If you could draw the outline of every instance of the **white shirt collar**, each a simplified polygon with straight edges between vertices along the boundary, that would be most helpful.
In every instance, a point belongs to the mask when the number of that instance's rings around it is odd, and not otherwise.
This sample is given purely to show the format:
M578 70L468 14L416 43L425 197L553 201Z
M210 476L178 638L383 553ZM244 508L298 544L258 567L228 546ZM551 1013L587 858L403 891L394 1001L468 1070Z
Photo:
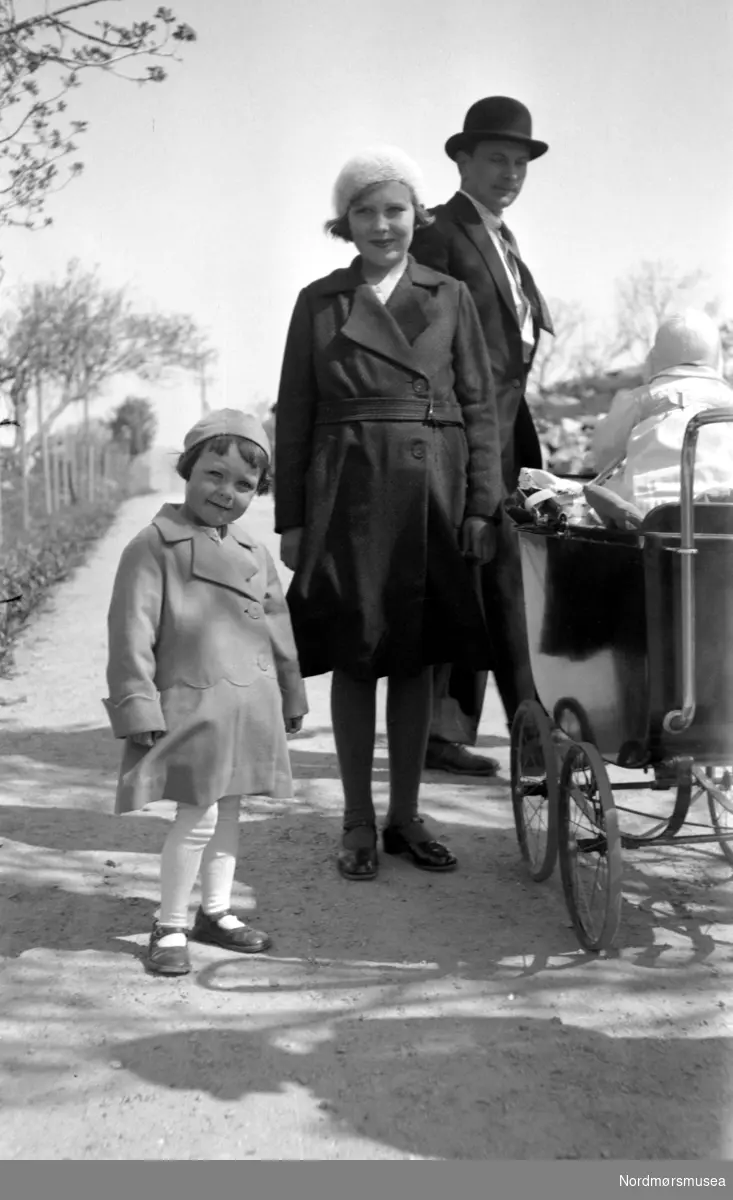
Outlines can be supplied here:
M471 201L482 220L488 228L499 234L504 221L478 200L463 189L458 190Z
M377 297L382 303L386 303L402 277L407 267L407 258L405 257L400 263L396 264L378 284L372 284L371 286Z

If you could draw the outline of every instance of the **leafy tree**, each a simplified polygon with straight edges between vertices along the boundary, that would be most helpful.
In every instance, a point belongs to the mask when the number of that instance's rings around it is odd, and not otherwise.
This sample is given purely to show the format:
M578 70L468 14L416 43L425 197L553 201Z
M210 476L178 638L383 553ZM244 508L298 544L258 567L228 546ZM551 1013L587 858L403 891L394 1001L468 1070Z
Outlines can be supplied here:
M157 417L151 404L147 398L128 396L115 410L109 422L109 427L114 441L126 443L131 457L135 457L149 449L153 442L157 429Z
M0 379L11 378L11 399L17 418L30 386L41 380L55 401L49 411L44 412L42 426L27 443L30 454L36 449L42 435L66 408L75 403L83 403L86 422L89 404L115 376L133 375L148 381L159 379L169 368L195 369L205 342L194 321L186 314L139 313L131 306L123 289L104 288L95 272L85 271L76 260L71 262L61 282L38 283L20 290L18 308L11 321L6 323L6 341L0 364Z
M52 7L50 1L31 0L37 11L20 19L14 0L0 0L0 225L20 225L31 229L51 221L44 213L47 196L81 172L83 165L77 158L76 139L86 131L87 121L71 119L67 112L68 97L89 72L108 72L139 83L160 83L167 77L160 62L175 58L175 45L195 41L196 34L189 26L178 21L170 7L157 7L151 20L120 24L110 19L121 0L78 0ZM125 75L125 66L132 60L148 60L143 71ZM102 19L90 19L98 13Z

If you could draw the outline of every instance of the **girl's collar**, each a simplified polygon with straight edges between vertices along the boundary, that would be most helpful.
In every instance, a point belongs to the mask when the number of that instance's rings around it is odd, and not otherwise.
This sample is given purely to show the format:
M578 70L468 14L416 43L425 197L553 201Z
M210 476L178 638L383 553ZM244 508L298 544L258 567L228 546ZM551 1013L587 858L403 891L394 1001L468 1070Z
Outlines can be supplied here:
M195 524L184 515L183 504L165 503L152 521L163 537L166 542L176 542L188 540L197 535L205 537L210 540L220 540L216 534L212 535L212 528ZM227 527L227 536L231 536L241 545L249 549L253 549L255 544L244 529L233 523Z

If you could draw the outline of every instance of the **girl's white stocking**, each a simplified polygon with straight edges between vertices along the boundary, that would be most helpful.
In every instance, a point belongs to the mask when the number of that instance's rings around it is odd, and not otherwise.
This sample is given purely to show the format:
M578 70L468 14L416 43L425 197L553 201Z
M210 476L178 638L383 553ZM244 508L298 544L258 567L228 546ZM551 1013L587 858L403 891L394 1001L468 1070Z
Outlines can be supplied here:
M164 844L161 856L161 901L159 919L161 924L181 930L181 934L168 934L159 941L161 946L185 944L183 933L189 926L188 912L191 894L201 865L203 853L213 836L217 823L218 805L214 804L206 809L191 805L178 804L175 819Z
M203 911L209 916L227 912L231 903L231 896L238 851L240 796L226 796L218 802L218 816L215 829L203 853L201 864L201 891ZM219 922L222 928L232 928L242 925L234 916Z

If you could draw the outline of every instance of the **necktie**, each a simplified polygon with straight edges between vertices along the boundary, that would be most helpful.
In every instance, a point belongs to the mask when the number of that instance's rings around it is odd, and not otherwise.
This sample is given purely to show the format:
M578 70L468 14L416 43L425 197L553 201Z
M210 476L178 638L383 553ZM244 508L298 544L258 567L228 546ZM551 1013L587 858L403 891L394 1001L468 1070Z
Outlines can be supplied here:
M529 305L523 288L518 256L513 247L511 237L507 228L502 224L498 230L508 268L515 283L520 302L519 313L519 326L523 328L529 309Z
M519 264L519 256L514 247L513 238L506 226L502 224L499 229L498 234L504 251L505 261L515 283L518 300L518 319L523 341L525 362L530 359L534 346L534 332L531 317L531 307L524 291Z

